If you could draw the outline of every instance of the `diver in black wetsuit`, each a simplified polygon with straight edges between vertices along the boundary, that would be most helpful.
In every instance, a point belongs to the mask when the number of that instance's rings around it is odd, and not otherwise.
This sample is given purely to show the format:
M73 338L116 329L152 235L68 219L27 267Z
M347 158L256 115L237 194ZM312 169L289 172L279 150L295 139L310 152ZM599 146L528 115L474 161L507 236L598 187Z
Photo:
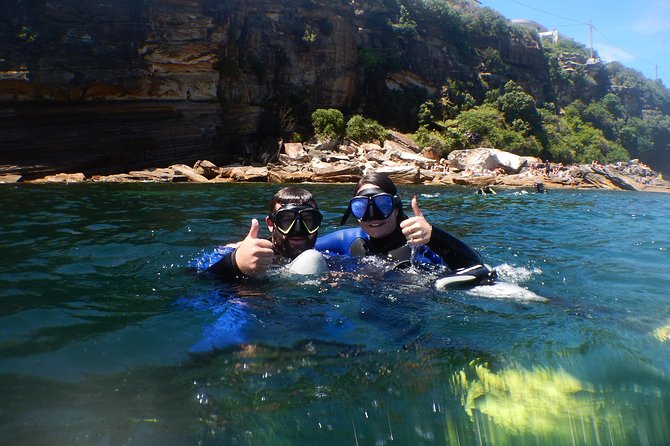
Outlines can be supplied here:
M403 211L396 187L392 180L385 174L372 173L361 178L356 186L354 195L340 224L345 223L352 214L358 219L360 227L340 230L317 239L316 248L321 251L354 256L377 255L401 262L410 260L414 247L414 260L422 264L443 265L454 271L482 266L482 278L492 272L484 266L483 258L476 251L460 240L443 230L428 223L418 206L416 196L412 200L413 217L407 216Z

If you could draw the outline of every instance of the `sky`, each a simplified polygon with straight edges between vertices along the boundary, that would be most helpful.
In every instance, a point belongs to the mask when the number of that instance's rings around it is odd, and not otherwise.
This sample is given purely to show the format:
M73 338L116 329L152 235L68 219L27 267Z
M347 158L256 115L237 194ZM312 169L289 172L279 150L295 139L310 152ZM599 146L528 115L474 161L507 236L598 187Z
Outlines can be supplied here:
M661 79L665 88L670 88L670 0L479 0L482 6L490 7L510 19L529 19L573 39L589 48L590 44L589 21L593 27L592 38L593 48L604 62L617 61L627 67L635 69L650 79Z

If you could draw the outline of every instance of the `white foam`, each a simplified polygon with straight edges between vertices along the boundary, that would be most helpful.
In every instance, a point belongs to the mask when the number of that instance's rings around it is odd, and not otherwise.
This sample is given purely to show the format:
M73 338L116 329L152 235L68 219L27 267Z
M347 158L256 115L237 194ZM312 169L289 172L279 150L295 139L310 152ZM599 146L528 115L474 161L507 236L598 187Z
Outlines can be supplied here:
M523 267L515 267L508 264L503 264L496 267L495 268L498 278L504 282L511 282L516 284L530 280L534 276L532 275L542 274L542 270L538 268L530 269Z
M531 269L524 267L518 267L507 264L503 264L494 268L497 274L497 278L494 284L477 286L467 290L467 293L474 296L493 299L510 300L525 302L548 302L548 299L533 292L519 285L521 283L531 280L533 276L542 274L542 270L538 268Z
M475 296L496 299L500 299L531 302L548 302L548 299L516 284L507 282L497 282L491 285L484 285L475 287L467 291L468 294Z

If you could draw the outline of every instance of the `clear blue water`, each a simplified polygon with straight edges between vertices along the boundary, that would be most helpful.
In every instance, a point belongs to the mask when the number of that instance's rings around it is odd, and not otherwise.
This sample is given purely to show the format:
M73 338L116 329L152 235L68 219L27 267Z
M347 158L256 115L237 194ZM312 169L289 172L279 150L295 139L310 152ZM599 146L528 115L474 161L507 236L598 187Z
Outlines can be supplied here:
M6 185L0 188L0 445L141 445L296 444L369 445L404 444L670 444L670 235L670 195L630 192L552 191L544 196L505 190L494 196L481 196L462 188L415 186L400 187L405 198L417 192L426 218L475 246L500 274L499 285L468 290L435 290L432 278L409 271L388 276L343 274L312 281L276 275L267 280L226 283L189 272L188 262L219 244L243 238L252 217L262 217L276 185L228 185L85 184L77 185ZM310 185L326 215L322 234L335 229L352 185ZM194 355L194 347L210 341L215 350Z

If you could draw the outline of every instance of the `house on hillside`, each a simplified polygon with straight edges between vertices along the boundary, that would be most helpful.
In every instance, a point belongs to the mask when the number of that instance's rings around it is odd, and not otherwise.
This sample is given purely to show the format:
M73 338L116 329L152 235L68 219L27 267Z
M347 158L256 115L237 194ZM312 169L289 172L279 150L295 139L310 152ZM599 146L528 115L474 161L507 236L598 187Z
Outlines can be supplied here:
M555 42L559 40L560 35L557 30L549 30L544 26L534 21L527 19L512 19L511 21L516 25L521 26L536 32L541 39L548 38Z

